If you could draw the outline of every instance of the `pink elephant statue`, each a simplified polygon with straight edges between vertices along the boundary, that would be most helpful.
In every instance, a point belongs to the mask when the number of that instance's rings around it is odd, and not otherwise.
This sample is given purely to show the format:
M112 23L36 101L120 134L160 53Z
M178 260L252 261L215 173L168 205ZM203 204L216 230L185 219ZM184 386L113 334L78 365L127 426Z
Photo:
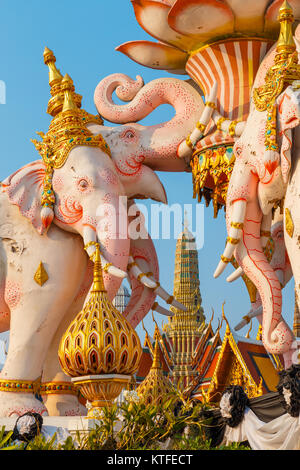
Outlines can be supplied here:
M165 191L154 170L182 171L186 164L177 154L179 146L196 124L200 114L204 112L208 121L212 112L205 107L199 94L189 83L176 79L158 79L144 86L139 78L136 83L124 75L118 74L103 80L98 86L95 93L96 106L103 116L117 123L127 123L116 127L107 127L86 119L87 113L75 106L73 81L67 75L64 79L52 68L53 84L65 90L63 106L51 123L48 134L40 134L43 140L34 142L43 159L27 164L2 182L0 195L1 215L0 229L1 249L0 332L10 330L10 342L5 364L0 376L0 416L15 416L30 411L53 415L72 415L85 414L86 410L79 403L76 395L58 389L70 386L70 379L61 370L57 356L58 346L62 335L76 314L80 311L89 292L92 280L92 259L96 243L100 243L105 287L112 301L123 279L128 276L133 293L124 314L135 328L152 307L164 315L171 313L154 303L157 295L169 304L185 311L184 306L178 302L160 286L158 262L154 246L149 236L143 239L130 237L128 225L140 215L134 210L134 198L149 198L166 203ZM161 103L168 103L175 107L176 114L169 122L154 126L143 126L136 123ZM73 127L57 138L57 119L64 123L76 121L79 135L73 136ZM122 106L113 104L110 97L117 85L118 94L131 103ZM34 390L40 381L43 403L35 398ZM45 55L53 57L48 49Z
M281 91L270 106L265 109L262 105L264 97L269 96L262 94L268 86L276 86L274 62L278 65L283 58L280 42L267 55L259 68L252 91L252 97L249 116L246 122L240 123L239 133L234 149L236 159L228 190L226 202L226 218L228 237L226 247L214 275L216 278L223 272L231 258L234 255L240 267L255 285L258 291L263 306L262 325L262 339L267 352L284 355L285 367L290 367L295 349L295 338L291 330L282 317L282 298L280 281L273 267L269 264L263 251L269 236L272 219L272 210L275 204L280 202L286 195L285 206L295 213L297 205L292 206L288 196L292 191L291 170L291 165L297 165L299 152L300 95L299 86L292 80L282 85ZM293 77L300 75L300 68L298 64L300 48L297 39L299 32L298 26L294 44L290 46L292 50L285 64L286 70L294 71ZM286 240L286 245L297 287L299 290L299 279L297 282L297 257ZM222 126L223 131L227 130L230 123L227 119ZM232 280L235 275L231 275L227 280ZM284 71L284 65L281 69L276 69ZM215 114L214 119L219 118Z

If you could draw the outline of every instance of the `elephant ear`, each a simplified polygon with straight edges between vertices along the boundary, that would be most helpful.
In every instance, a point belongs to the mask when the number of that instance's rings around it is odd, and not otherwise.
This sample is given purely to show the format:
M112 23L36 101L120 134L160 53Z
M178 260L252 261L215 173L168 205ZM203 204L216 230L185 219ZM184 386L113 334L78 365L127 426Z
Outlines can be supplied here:
M292 86L289 86L280 96L277 101L280 127L280 133L282 137L281 152L281 168L284 182L287 183L291 166L291 151L293 142L292 141L292 129L298 126L300 122L300 90L294 90Z
M10 202L14 205L18 206L21 214L25 217L30 220L32 224L40 234L44 233L45 228L42 222L41 213L41 205L42 185L45 174L45 166L41 160L30 163L23 167L4 180L2 184L3 189L7 194Z

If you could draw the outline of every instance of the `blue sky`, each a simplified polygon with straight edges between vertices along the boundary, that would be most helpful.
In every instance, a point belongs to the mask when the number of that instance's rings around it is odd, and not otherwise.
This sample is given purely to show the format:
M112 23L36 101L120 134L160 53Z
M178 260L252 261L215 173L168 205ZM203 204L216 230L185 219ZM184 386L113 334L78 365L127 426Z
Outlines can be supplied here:
M136 22L130 0L117 0L109 2L101 0L91 0L84 2L77 0L53 0L49 2L37 0L2 0L0 20L0 79L6 83L6 105L0 105L0 151L1 159L0 176L1 180L23 165L38 158L38 155L29 139L34 138L36 131L47 131L51 117L45 113L49 98L48 71L43 62L43 51L46 46L53 50L57 58L57 65L63 74L68 73L74 81L77 92L83 95L83 108L90 112L96 112L93 100L94 89L100 80L111 73L121 72L131 76L141 75L146 83L156 78L170 75L166 72L148 69L138 65L114 49L123 42L139 39L151 39ZM213 219L213 208L209 207L204 210L204 247L199 252L200 285L206 318L210 319L212 306L215 311L214 327L221 316L221 304L226 300L225 311L232 327L249 311L250 305L248 294L242 280L238 280L233 284L226 283L226 278L231 268L220 278L215 281L213 274L223 250L226 236L224 212L220 212L218 219ZM190 174L174 173L158 173L167 193L169 204L198 204L193 198L192 179ZM155 241L160 267L160 282L168 291L173 291L173 276L176 239ZM292 326L294 306L293 280L284 291L283 313L288 323ZM152 124L168 120L172 114L172 109L168 106L161 106L142 122L146 124ZM146 316L145 325L149 332L154 332L151 312ZM159 324L167 318L154 314ZM251 335L256 335L257 327L255 322ZM138 331L143 338L142 328L138 327ZM240 331L245 334L248 328Z

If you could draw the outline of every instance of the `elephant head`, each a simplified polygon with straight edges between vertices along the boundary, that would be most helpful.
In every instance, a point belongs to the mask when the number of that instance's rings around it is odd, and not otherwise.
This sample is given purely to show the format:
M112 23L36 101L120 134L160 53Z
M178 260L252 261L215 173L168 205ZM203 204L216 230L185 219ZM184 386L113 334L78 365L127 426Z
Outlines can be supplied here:
M139 75L135 81L123 74L113 74L102 80L96 88L94 96L96 106L99 113L103 118L111 122L121 124L117 127L108 127L92 124L88 127L94 134L101 133L111 148L112 156L121 179L126 181L127 191L136 196L142 187L139 178L145 168L162 171L184 171L188 169L188 164L191 157L193 142L187 140L189 147L186 146L186 137L190 132L195 140L201 131L195 127L202 114L201 126L206 126L210 119L213 109L204 105L202 98L196 87L185 81L173 78L162 78L154 80L144 86L142 79ZM175 110L175 116L170 120L160 124L145 126L136 123L147 116L161 104L170 104ZM114 91L120 99L129 103L124 105L115 104L111 98ZM209 97L207 101L210 105L214 97ZM216 93L215 87L212 93Z
M226 219L228 235L226 247L214 275L218 277L226 267L233 254L244 272L257 287L263 305L262 336L265 347L271 353L285 353L286 364L289 364L294 337L292 332L281 316L282 299L280 282L274 270L265 257L264 248L269 237L272 218L272 209L285 195L290 170L293 135L299 132L300 112L300 93L292 79L287 87L287 79L282 85L281 91L265 110L260 108L261 102L255 98L269 87L276 84L275 70L280 60L280 50L278 44L262 62L254 84L249 117L241 128L241 134L234 146L236 161L229 185L226 202ZM297 65L298 55L295 49L288 57L285 72L293 70L300 76L299 64ZM228 280L233 280L231 275Z

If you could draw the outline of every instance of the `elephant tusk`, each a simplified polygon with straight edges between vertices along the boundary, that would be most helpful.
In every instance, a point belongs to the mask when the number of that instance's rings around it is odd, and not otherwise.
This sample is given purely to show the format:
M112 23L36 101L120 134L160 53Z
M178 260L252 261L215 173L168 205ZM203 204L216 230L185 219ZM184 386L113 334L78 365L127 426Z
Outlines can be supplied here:
M128 271L143 285L151 289L161 298L167 303L180 310L187 311L186 307L179 302L171 295L161 287L159 282L151 278L154 274L151 272L144 273L140 268L137 263L131 255L129 258Z
M236 280L242 276L243 274L243 269L240 267L238 267L234 272L227 277L226 281L230 283Z
M155 290L154 288L155 293L167 303L180 310L187 311L187 308L182 304L175 299L174 296L168 294L167 291L160 286L158 286Z
M181 143L178 148L178 158L190 158L192 154L194 148L197 142L203 138L205 130L212 116L214 110L216 106L216 100L217 94L218 84L216 81L213 86L209 96L207 97L205 107L199 121L198 122L195 129L192 132L186 139L186 140Z
M174 316L174 313L162 307L156 302L152 305L151 309L163 315L170 317Z
M146 275L150 273L144 273L139 267L132 256L129 256L129 263L127 268L128 272L130 272L132 276L140 282L146 287L150 288L151 289L155 289L157 286L157 282L153 281Z
M98 243L96 233L91 227L85 225L84 229L83 240L84 238L85 249L92 260L96 249L95 245ZM111 263L101 254L101 259L102 267L103 271L113 276L123 279L127 277L127 273L124 271L118 268ZM101 251L101 243L99 241L100 247Z
M249 323L251 319L263 313L263 308L261 305L260 307L253 311L251 311L245 316L241 322L237 324L234 328L235 331L239 331L242 327Z
M225 133L229 134L233 137L240 137L242 134L244 130L246 125L246 121L241 121L239 122L224 118L219 112L215 110L213 114L212 118L216 125L218 130L220 130Z
M283 288L285 284L284 283L285 279L284 281L284 273L282 269L275 269L275 273L279 281L282 288Z
M225 269L228 263L232 261L233 254L240 240L242 232L246 209L247 204L245 200L239 200L234 203L232 220L229 232L229 236L227 242L223 255L221 255L221 259L214 274L214 278L219 277Z

